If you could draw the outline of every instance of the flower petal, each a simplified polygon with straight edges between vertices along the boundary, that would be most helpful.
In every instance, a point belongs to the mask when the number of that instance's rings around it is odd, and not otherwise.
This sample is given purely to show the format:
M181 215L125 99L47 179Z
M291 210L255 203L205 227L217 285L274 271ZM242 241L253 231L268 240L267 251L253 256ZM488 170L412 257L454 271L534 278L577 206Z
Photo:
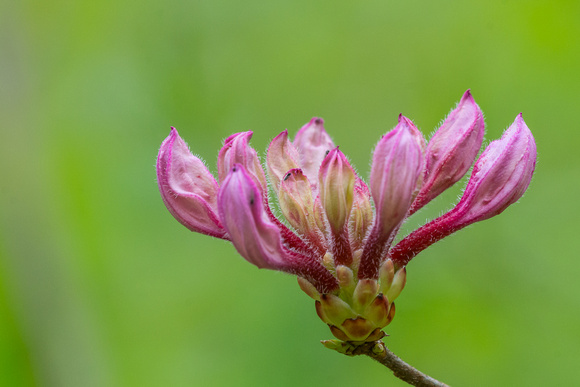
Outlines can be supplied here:
M250 173L240 164L234 164L219 190L218 199L218 204L220 216L235 248L246 260L260 268L265 268L283 271L301 276L313 284L321 294L332 292L338 288L338 283L329 271L318 261L313 258L288 249L283 245L283 240L288 237L282 235L283 231L278 224L271 219L265 203L261 197L261 192Z
M288 132L286 129L272 140L269 146L266 159L268 172L269 177L275 192L278 192L281 182L290 170L298 168L299 153L288 138Z
M483 113L475 102L469 90L467 90L458 105L447 117L444 122L432 138L427 146L425 158L425 173L423 185L413 204L411 212L415 212L462 178L471 166L481 147L484 134L484 126Z
M300 169L291 169L286 175L280 183L279 198L279 202L281 211L292 227L317 247L321 254L325 253L322 233L319 229L315 218L314 199L312 195L311 186L307 178Z
M354 187L353 198L353 204L349 222L350 223L349 227L351 243L354 251L363 247L363 242L373 222L373 211L371 201L371 195L368 187L361 179L357 177Z
M404 116L400 116L398 125L381 139L375 148L371 170L370 188L376 207L376 220L375 227L380 228L383 239L387 239L405 217L411 203L411 199L421 172L423 157L421 143L422 136L412 122Z
M319 169L327 153L336 147L330 137L326 132L323 125L324 121L320 118L314 117L305 125L297 133L293 144L298 150L300 157L300 166L303 171L313 186L317 186Z
M375 149L373 156L373 163L371 167L370 188L376 206L376 216L373 228L366 242L361 259L359 278L377 278L382 256L408 212L422 168L422 135L410 120L401 115L397 126L380 140Z
M267 184L264 172L256 151L248 144L254 132L249 131L234 134L228 137L224 142L224 144L218 155L218 175L220 182L224 182L225 178L235 163L241 164L250 174L260 189L264 198L267 193Z
M337 147L330 151L322 163L319 173L319 186L321 202L326 214L331 227L335 233L342 232L352 208L354 187L356 176L354 171L344 154Z
M349 266L352 262L352 252L349 239L348 220L352 209L354 192L354 186L357 176L344 155L337 147L330 152L323 161L319 173L319 180L320 200L330 226L332 239L332 252L335 265L344 265Z
M220 217L226 230L229 234L232 242L240 254L247 260L258 267L279 270L286 266L285 258L286 254L283 249L281 236L279 227L271 221L265 209L260 190L257 186L251 174L240 164L234 164L230 172L224 180L219 191L218 202Z
M463 222L471 223L489 218L501 213L510 205L516 202L522 196L529 186L535 168L536 158L536 145L532 134L523 119L520 113L512 125L506 130L501 139L491 142L477 162L458 207L458 211L462 212Z
M190 230L220 238L227 239L226 233L217 216L217 198L218 185L216 181L200 159L191 154L186 143L181 139L176 129L172 128L170 134L163 142L159 151L156 168L157 172L158 184L162 198L167 208L176 219Z

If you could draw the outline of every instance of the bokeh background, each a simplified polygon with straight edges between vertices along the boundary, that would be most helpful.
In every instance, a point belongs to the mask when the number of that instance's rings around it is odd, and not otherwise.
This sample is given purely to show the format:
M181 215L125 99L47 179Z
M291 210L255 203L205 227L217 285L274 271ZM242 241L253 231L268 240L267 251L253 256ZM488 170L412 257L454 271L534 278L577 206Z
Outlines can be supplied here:
M472 226L428 249L409 264L407 287L397 302L397 316L388 328L387 344L394 352L421 370L452 385L574 385L580 360L580 270L578 228L580 178L578 112L580 81L580 3L576 1L288 1L162 0L0 1L0 386L293 386L404 386L381 366L366 358L349 358L326 349L317 341L332 338L326 326L317 318L312 300L300 291L293 276L257 269L240 258L230 244L190 232L172 218L158 195L154 167L157 150L172 124L214 171L217 153L223 139L235 131L254 130L253 146L263 153L270 139L287 127L292 134L314 115L326 118L326 128L364 177L368 176L371 150L381 135L393 127L401 111L429 136L468 87L486 115L486 143L498 137L520 111L537 139L539 161L535 177L525 198L498 217ZM407 231L450 208L463 188L461 182L409 221Z

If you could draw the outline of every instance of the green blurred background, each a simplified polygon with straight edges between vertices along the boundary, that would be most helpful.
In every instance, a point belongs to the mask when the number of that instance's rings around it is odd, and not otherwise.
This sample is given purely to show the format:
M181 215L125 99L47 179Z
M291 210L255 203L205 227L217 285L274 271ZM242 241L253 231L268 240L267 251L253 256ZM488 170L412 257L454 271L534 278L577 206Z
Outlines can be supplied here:
M580 360L580 262L578 258L579 134L577 120L580 83L580 3L576 1L350 1L76 1L0 1L0 155L2 166L0 189L0 385L13 386L274 386L405 385L368 358L349 358L325 349L318 341L332 336L315 314L313 302L299 290L293 277L252 267L228 243L189 232L171 217L158 195L154 166L157 150L172 124L213 170L222 139L235 131L254 130L253 146L263 153L270 139L287 127L292 134L314 115L325 117L327 129L363 176L368 176L370 152L380 135L393 127L400 112L411 118L428 136L469 87L486 115L486 142L496 139L520 111L537 139L539 162L535 177L525 198L498 217L473 226L428 249L409 264L407 287L397 302L397 316L388 328L387 346L421 370L452 385L573 385ZM461 191L460 183L407 223L407 231L449 208Z

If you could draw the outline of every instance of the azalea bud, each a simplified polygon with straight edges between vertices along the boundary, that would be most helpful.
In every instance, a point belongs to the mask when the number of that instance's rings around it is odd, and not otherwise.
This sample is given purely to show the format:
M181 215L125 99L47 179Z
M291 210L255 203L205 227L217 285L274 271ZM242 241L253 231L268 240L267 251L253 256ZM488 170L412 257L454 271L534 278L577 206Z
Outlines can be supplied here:
M412 206L412 212L415 212L462 178L471 166L482 144L484 133L484 123L483 114L473 98L469 90L467 90L458 105L447 117L441 126L430 140L426 150L425 159L425 172L423 185Z
M354 186L353 197L353 204L350 219L350 231L351 243L354 250L362 248L364 239L368 231L372 224L373 218L373 211L371 203L370 192L367 185L359 178L357 178Z
M280 189L278 194L280 207L284 216L293 227L301 234L318 246L322 249L322 237L319 232L314 213L314 202L311 190L311 185L300 169L293 169L287 172L280 184Z
M277 193L282 180L290 170L299 168L298 167L299 154L294 145L288 140L288 132L286 129L272 140L268 148L266 161L267 161L268 172L272 186Z
M249 131L234 134L225 139L223 146L218 155L218 174L219 180L223 183L227 175L230 171L234 164L238 163L244 166L245 170L250 174L260 189L263 197L267 194L267 185L265 175L256 152L248 143L254 133Z
M272 186L278 195L281 212L296 232L274 215L269 205L265 176L256 152L248 144L253 132L237 133L227 138L218 156L219 186L200 159L192 155L174 129L162 144L157 161L159 187L165 204L176 218L190 229L229 240L246 260L260 268L278 270L297 275L300 288L315 301L317 315L329 326L333 335L341 341L327 340L323 344L351 356L366 348L382 358L387 348L379 341L385 334L382 330L394 318L396 299L406 284L406 263L419 252L438 240L472 223L498 214L521 197L530 182L535 167L536 151L534 140L520 114L501 139L491 143L476 163L462 198L454 209L411 233L391 249L391 244L406 218L460 179L472 163L482 141L483 121L481 112L468 91L435 134L427 148L423 137L411 121L401 115L397 126L380 140L373 153L369 188L356 174L346 158L333 143L325 131L322 119L314 118L299 131L293 143L285 130L271 141L267 155L267 167Z
M342 152L337 148L330 151L322 163L319 174L319 186L321 202L326 214L330 225L334 233L341 233L343 230L352 208L353 200L353 191L356 176L348 161Z
M409 119L401 115L397 126L380 140L375 149L371 168L370 187L376 208L376 214L375 223L365 245L358 274L359 278L377 278L383 252L388 246L394 234L398 229L406 215L412 199L422 167L422 135Z
M499 214L521 197L529 185L535 168L536 158L536 145L533 137L520 114L499 140L492 141L476 162L470 179L460 201L454 209L414 231L393 248L390 256L397 266L403 266L417 254L432 244L448 235L475 222L487 219Z
M231 171L224 180L219 192L218 202L221 221L228 232L235 247L246 260L260 268L279 269L285 266L285 253L281 241L281 235L279 227L271 221L265 210L260 191L252 177L241 164L234 164Z
M376 207L376 219L375 224L381 240L387 240L405 217L409 208L413 192L416 186L422 167L422 136L412 122L404 116L400 116L398 125L381 139L375 148L371 170L370 183L370 188Z
M218 193L218 210L224 227L227 231L235 248L246 260L260 268L265 268L287 272L301 276L314 285L319 293L325 293L333 291L338 287L338 283L332 275L319 261L286 248L282 242L289 237L283 235L283 230L278 223L272 220L266 209L266 203L262 200L261 193L253 178L241 164L235 164L225 179Z
M191 154L186 144L178 134L176 129L172 128L170 134L163 142L159 151L156 168L159 188L163 201L170 212L181 224L193 231L220 238L227 239L226 233L219 220L217 213L217 198L218 184L201 160Z
M456 211L461 213L462 222L471 223L489 218L501 213L510 205L516 202L522 196L529 186L535 168L536 158L536 145L532 134L523 119L520 113L512 125L506 130L501 139L495 141L490 144L478 160Z
M323 161L319 173L319 180L320 200L330 226L332 243L331 248L335 264L350 266L352 262L352 254L347 223L353 203L353 193L356 176L346 157L341 153L337 147L331 151Z
M315 117L308 123L301 128L296 135L293 145L297 148L300 160L300 166L312 185L316 186L318 182L319 169L327 153L336 147L324 129L323 123L323 119Z

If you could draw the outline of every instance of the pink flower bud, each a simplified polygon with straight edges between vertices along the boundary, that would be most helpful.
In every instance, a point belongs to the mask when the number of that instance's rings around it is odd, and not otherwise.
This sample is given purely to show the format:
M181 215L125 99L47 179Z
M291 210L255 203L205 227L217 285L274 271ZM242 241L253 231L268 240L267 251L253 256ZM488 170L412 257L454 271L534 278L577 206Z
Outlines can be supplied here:
M320 253L324 254L323 239L316 222L314 210L314 200L312 195L311 186L309 182L300 169L291 169L282 180L280 184L280 189L278 194L281 211L292 227L317 247Z
M234 164L230 172L224 180L220 189L218 199L220 216L224 226L230 235L232 242L238 251L246 260L260 268L279 269L285 265L285 255L281 241L281 235L279 227L271 221L264 207L260 191L252 177L241 164Z
M348 161L342 152L337 147L331 150L323 161L319 173L319 182L320 200L330 226L333 240L331 249L334 257L335 264L349 266L352 261L352 254L348 232L347 223L353 204L353 193L356 176Z
M304 173L308 178L311 184L315 186L318 182L319 169L323 160L328 152L336 147L324 129L323 125L324 121L320 118L314 118L310 119L310 122L303 126L298 132L293 143L298 150L300 158L300 166Z
M256 152L248 143L254 133L249 131L234 134L228 137L224 142L224 144L218 155L218 175L220 182L224 182L225 178L235 163L243 165L246 170L253 178L258 185L264 198L267 192L267 185L265 175Z
M181 223L190 230L220 238L227 239L226 233L217 216L217 200L218 184L201 160L191 154L186 144L178 134L176 129L172 128L170 134L163 142L159 151L157 162L157 173L158 183L162 198L170 213Z
M368 186L359 178L357 178L354 187L353 205L350 217L350 237L353 248L355 250L362 248L364 240L368 231L372 225L373 219L373 211L371 203L371 196Z
M404 218L409 208L412 195L421 171L422 163L421 134L411 121L401 115L398 125L381 139L375 148L371 170L370 187L373 198L375 202L377 215L376 224L383 236L381 239L387 239Z
M292 143L288 140L288 131L285 130L273 139L269 146L267 153L267 160L268 174L273 188L277 193L279 189L280 183L290 170L298 168L298 164L299 156L298 152Z
M535 169L536 157L536 145L532 134L523 119L521 113L516 118L514 122L504 133L501 139L491 142L475 165L470 179L456 211L461 214L462 222L469 224L490 218L499 214L522 197L528 187Z
M261 196L261 192L250 173L240 164L234 164L219 190L218 199L219 214L224 226L228 233L235 248L246 260L260 268L265 268L284 271L302 276L315 286L321 294L335 289L339 285L332 275L320 262L288 249L283 245L283 236L279 225L271 219L266 209L266 205Z
M356 176L350 164L343 153L337 147L330 151L320 166L319 177L319 186L321 202L324 209L333 232L338 233L342 232L352 209L354 184Z
M409 261L418 253L437 241L454 232L475 222L487 219L499 214L521 197L529 185L535 168L536 158L536 146L533 136L520 114L499 140L492 141L476 162L470 179L460 201L454 209L421 227L402 240L391 252L391 259L399 266L405 265Z
M377 278L382 254L405 217L409 209L422 167L422 135L409 119L401 115L397 126L380 140L375 149L371 168L370 187L376 209L375 223L364 248L359 273L359 278Z
M484 124L483 115L479 107L475 102L469 90L467 90L458 105L448 116L428 144L425 156L425 172L423 185L413 204L411 212L415 212L462 178L471 166L481 147L484 133Z

